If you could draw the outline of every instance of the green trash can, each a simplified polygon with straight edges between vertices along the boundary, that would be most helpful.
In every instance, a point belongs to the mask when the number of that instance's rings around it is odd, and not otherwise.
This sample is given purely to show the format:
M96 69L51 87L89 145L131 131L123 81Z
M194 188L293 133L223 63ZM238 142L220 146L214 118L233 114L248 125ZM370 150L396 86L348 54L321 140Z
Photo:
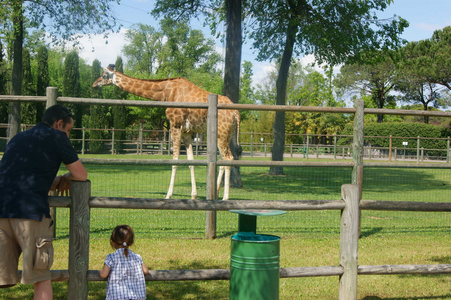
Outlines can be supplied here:
M279 272L280 266L279 262L280 252L280 237L272 235L262 235L251 232L240 232L232 236L230 269L231 271L229 300L272 300L279 299Z

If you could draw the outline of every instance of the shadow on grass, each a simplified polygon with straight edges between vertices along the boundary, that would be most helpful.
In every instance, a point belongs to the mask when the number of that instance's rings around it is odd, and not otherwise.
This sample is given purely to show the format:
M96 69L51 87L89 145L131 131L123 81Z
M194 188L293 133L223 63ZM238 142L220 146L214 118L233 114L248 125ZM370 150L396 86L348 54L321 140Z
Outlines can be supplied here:
M451 264L451 255L447 255L449 256L436 256L432 257L432 259L433 261L438 263L441 264Z
M384 229L381 227L374 227L376 228L371 228L371 229L366 231L362 231L360 235L360 238L365 238L373 235L378 233L382 231Z
M439 299L446 300L447 300L451 298L451 294L447 294L445 295L431 296L411 297L397 297L391 298L393 297L385 298L381 298L377 296L367 296L361 300L421 300L434 299L441 300Z

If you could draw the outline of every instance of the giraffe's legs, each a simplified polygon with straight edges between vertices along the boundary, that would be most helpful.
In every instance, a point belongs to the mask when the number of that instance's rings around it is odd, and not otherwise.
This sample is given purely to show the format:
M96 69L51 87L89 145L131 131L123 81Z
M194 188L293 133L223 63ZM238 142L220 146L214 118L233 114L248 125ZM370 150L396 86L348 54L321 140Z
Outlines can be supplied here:
M181 130L180 128L176 128L171 126L171 136L173 148L173 159L176 160L178 159L180 153L181 137ZM175 181L177 170L178 165L172 165L172 170L170 182L167 194L165 198L165 199L169 199L173 196Z
M175 181L177 170L178 165L173 165L172 168L172 170L170 182L167 194L165 198L166 199L170 199L172 197L174 189ZM175 157L174 159L176 159Z
M194 156L192 142L192 138L191 134L182 134L183 141L185 145L187 153L187 159L190 160L194 160ZM194 166L189 166L190 172L191 182L192 188L191 195L191 199L195 200L198 194L197 191L195 176L195 170Z
M219 169L219 171L217 179L217 196L219 196L219 193L221 186L223 175L224 177L225 166L220 166Z

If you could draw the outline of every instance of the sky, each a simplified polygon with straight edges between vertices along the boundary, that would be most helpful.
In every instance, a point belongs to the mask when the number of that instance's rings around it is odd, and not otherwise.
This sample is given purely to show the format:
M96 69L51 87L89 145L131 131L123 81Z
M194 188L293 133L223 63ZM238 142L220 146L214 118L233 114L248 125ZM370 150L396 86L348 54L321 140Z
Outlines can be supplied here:
M122 48L126 41L124 37L124 32L134 24L141 23L152 26L155 28L159 28L159 21L148 13L154 8L155 0L121 0L120 5L114 4L113 9L113 13L123 28L117 33L110 33L107 44L103 36L84 37L79 41L83 48L79 53L81 58L85 59L89 65L94 59L98 59L104 67L111 63L115 62L117 57L120 56L125 60L125 58L122 53ZM387 18L396 15L406 19L410 24L408 28L403 32L402 37L408 41L417 41L430 38L435 30L451 25L451 0L396 0L383 12L378 13L379 18ZM257 83L263 79L268 71L273 70L273 65L269 62L259 62L255 60L256 55L248 43L243 45L242 58L242 62L245 60L253 62L253 84ZM196 29L203 30L206 37L212 37L208 28L204 30L201 21L193 21L191 25L191 29ZM220 40L216 40L217 52L224 56L225 55L224 46ZM304 64L310 63L314 61L312 56L299 57Z

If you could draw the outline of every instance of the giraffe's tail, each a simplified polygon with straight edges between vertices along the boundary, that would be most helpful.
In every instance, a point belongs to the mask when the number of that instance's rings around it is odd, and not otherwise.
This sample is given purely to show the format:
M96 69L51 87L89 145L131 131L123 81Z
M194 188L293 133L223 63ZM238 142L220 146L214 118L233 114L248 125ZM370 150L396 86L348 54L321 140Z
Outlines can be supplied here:
M240 145L240 140L239 142L240 136L240 125L241 121L239 112L237 111L235 115L236 121L237 123L236 127L237 131L237 138L236 142L239 147Z
M236 128L236 142L237 146L235 151L236 151L237 158L240 158L242 154L242 150L243 150L240 144L240 140L239 142L240 136L240 125L241 121L239 112L237 111L235 112Z

